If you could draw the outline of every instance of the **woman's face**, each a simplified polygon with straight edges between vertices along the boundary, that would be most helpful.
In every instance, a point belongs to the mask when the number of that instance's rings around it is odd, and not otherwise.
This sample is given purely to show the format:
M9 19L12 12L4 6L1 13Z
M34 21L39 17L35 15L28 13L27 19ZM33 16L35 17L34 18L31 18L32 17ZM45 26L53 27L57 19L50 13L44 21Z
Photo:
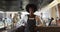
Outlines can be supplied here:
M34 9L30 7L29 9L29 13L34 13Z

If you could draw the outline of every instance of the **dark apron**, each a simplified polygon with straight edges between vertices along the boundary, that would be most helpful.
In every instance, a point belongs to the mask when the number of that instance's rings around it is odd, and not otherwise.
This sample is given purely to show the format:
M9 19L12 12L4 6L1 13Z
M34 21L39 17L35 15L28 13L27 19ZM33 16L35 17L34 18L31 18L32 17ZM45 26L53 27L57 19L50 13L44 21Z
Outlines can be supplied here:
M34 19L31 20L31 18L30 20L28 15L27 26L27 32L34 32L34 30L36 26L36 23L35 16Z

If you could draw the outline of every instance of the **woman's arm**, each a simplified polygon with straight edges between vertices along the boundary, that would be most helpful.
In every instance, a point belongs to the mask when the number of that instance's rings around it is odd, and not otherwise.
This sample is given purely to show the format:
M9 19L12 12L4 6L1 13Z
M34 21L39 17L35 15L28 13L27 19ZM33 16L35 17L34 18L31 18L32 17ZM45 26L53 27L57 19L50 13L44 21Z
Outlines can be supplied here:
M43 22L42 24L41 20L39 16L36 16L36 20L38 23L37 27L38 25L38 27L43 26Z

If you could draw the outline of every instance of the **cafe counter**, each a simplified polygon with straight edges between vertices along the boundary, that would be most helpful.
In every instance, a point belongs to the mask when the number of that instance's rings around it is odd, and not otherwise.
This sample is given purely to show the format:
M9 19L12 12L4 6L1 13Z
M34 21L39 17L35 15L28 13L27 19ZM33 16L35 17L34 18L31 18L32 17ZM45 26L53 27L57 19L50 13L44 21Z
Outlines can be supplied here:
M38 27L40 32L60 32L60 27Z

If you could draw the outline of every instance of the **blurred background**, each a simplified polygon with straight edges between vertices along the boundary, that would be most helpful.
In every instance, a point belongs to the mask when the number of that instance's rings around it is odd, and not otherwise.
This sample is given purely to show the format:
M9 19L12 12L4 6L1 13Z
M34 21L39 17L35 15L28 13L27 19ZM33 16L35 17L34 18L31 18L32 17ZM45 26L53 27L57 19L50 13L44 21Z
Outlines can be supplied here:
M0 10L5 11L16 11L25 10L25 6L29 3L32 3L37 5L39 9L40 8L41 8L52 2L54 0L0 0Z

